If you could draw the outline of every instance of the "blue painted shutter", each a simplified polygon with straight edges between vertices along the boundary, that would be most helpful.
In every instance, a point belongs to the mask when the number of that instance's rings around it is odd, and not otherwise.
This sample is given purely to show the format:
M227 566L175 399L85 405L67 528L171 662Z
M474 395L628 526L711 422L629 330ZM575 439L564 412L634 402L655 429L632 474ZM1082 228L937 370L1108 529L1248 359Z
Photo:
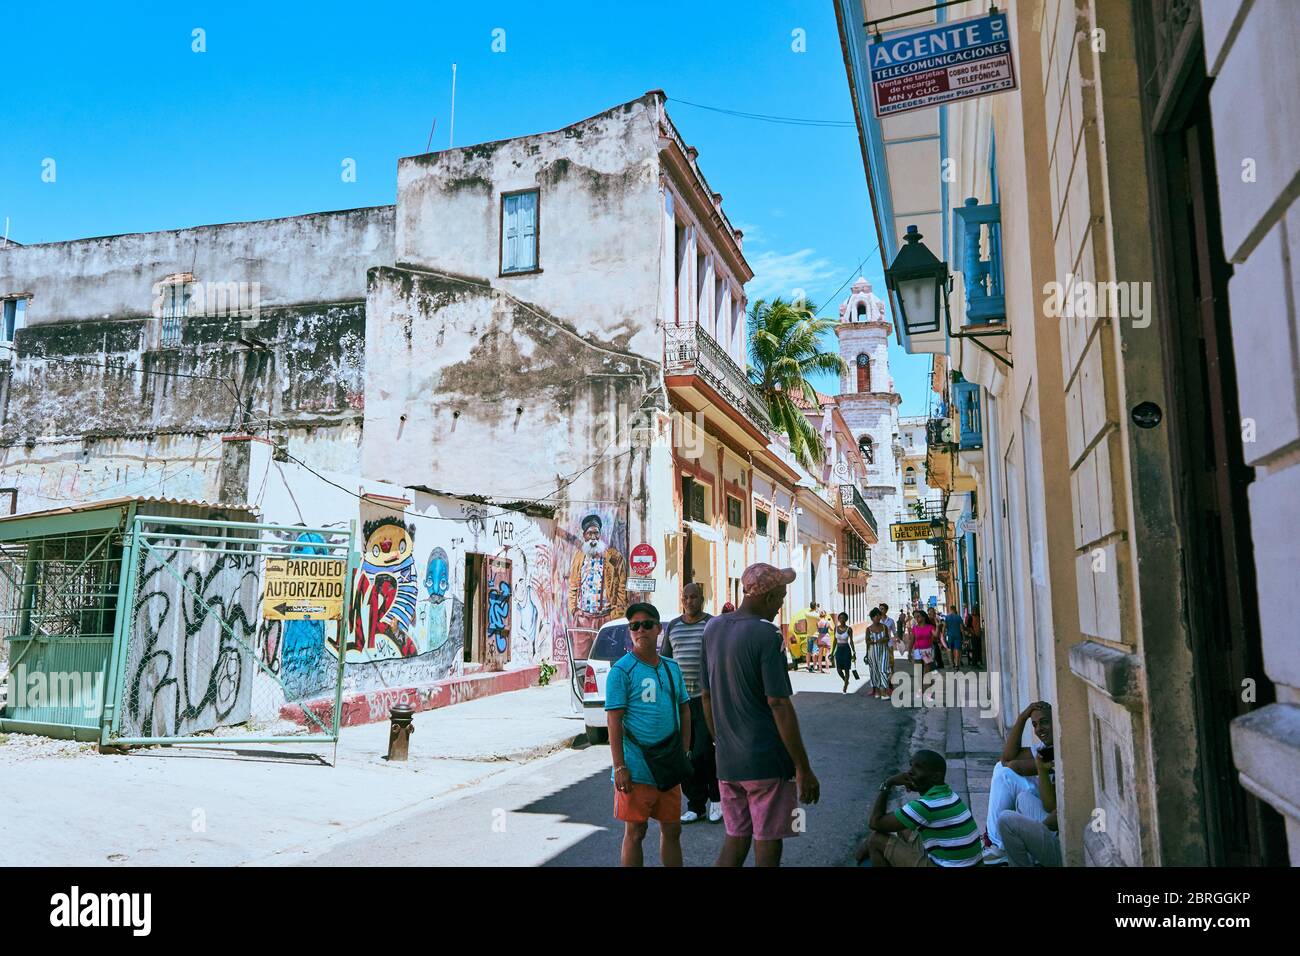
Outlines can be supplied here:
M531 271L537 267L537 193L518 194L505 197L504 206L504 227L503 272Z

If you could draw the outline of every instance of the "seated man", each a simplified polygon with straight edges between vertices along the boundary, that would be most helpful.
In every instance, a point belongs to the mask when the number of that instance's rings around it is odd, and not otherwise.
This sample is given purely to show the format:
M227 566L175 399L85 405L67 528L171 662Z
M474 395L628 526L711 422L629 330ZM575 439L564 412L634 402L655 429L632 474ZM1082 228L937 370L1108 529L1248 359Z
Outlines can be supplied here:
M997 819L1006 855L1012 866L1023 867L1033 866L1060 867L1062 862L1057 831L1056 798L1051 748L1044 748L1035 757L1038 796L1048 815L1041 822L1017 810L1003 810Z
M977 826L966 804L945 784L946 762L939 753L921 749L913 755L909 770L889 778L881 785L869 817L869 826L875 833L858 847L857 857L859 864L869 855L873 866L963 868L981 864L981 846ZM918 792L919 797L889 815L885 809L892 788L900 785Z
M1053 731L1051 705L1038 700L1022 711L1006 737L1000 763L995 766L990 785L984 860L987 864L1006 865L1007 859L999 818L1006 811L1014 811L1034 822L1042 823L1047 819L1049 811L1040 797L1036 756L1042 752L1049 767L1052 762ZM1031 722L1037 742L1030 747L1023 747L1021 743L1026 722Z

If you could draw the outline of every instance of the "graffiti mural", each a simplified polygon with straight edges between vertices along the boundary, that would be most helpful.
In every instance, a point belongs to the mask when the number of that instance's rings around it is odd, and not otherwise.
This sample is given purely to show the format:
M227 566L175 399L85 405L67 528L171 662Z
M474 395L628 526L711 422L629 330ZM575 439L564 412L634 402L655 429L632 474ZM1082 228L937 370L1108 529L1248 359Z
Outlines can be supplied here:
M484 560L484 596L486 631L486 654L485 661L489 669L500 669L509 658L512 579L511 562L507 559L491 557Z
M356 652L364 659L416 656L419 652L412 633L419 591L413 550L415 526L395 517L384 517L367 521L363 524L363 548L362 561L354 589L351 634L347 647L348 652Z
M627 604L626 593L627 565L622 553L611 545L608 536L610 532L601 516L593 512L583 517L580 527L580 543L570 562L567 580L567 604L573 627L598 628L608 620L622 616Z
M326 654L326 637L327 621L291 620L266 624L282 624L282 637L278 672L288 701L298 701L323 693L334 684L336 655ZM298 555L327 554L323 537L315 533L299 533L290 553ZM331 630L337 626L333 621L328 623Z
M200 543L180 538L154 541L155 549L141 551L136 597L132 610L132 639L128 647L122 733L126 736L162 736L185 735L246 721L251 716L253 659L251 650L256 639L259 586L254 556L215 551L206 555ZM193 550L171 550L182 546Z
M627 569L627 527L624 507L604 504L582 508L579 503L567 519L557 517L551 558L550 589L554 596L550 613L552 638L556 660L564 660L567 652L566 643L575 638L575 646L589 645L595 631L607 621L624 615L628 601L626 589Z
M442 646L449 637L449 624L447 595L450 584L450 565L446 550L437 546L430 553L426 566L422 589L423 595L419 605L418 616L420 640L419 644L422 651L434 650Z
M534 523L530 522L516 529L513 548L508 552L513 562L513 575L514 601L512 635L512 659L535 662L550 658L555 654L551 626L552 595L550 581L552 545L549 539Z

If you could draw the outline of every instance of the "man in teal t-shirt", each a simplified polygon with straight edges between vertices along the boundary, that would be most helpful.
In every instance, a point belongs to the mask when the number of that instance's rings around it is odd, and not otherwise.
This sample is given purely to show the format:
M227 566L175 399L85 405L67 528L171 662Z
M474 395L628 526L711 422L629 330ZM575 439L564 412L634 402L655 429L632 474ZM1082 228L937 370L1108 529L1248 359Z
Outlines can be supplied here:
M651 818L659 821L661 833L661 858L664 866L681 866L681 786L665 791L659 790L640 749L628 736L648 746L664 741L680 727L682 747L689 754L691 743L689 699L681 671L675 660L658 655L660 626L658 609L645 602L628 606L628 629L634 648L612 666L606 680L605 697L615 792L615 817L626 824L620 862L625 866L641 866L643 861L642 844Z

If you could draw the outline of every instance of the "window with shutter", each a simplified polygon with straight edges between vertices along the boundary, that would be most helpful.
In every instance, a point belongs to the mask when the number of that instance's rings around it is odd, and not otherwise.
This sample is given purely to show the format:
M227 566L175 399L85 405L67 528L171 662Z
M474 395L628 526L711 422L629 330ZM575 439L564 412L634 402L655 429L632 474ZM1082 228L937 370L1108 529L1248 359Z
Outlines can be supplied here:
M501 274L505 274L537 271L539 259L538 255L539 191L533 191L505 194L502 198L501 251Z

